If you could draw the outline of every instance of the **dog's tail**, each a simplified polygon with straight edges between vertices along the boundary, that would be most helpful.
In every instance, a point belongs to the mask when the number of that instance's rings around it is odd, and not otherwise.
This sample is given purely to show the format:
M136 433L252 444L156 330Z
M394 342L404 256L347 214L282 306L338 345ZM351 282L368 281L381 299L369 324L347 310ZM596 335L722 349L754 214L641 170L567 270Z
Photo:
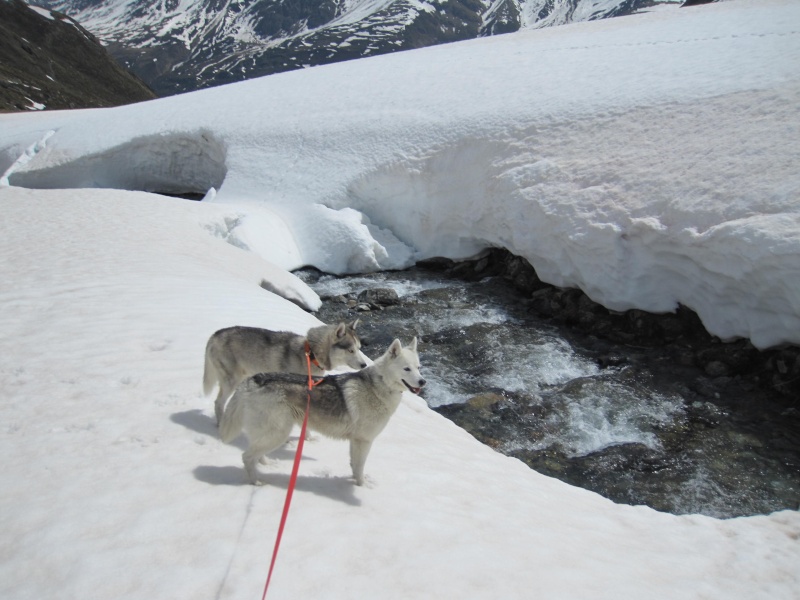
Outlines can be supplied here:
M237 437L242 431L244 422L244 403L243 399L239 393L235 393L229 401L226 407L219 425L219 430L220 436L223 442L228 443Z
M206 396L209 395L219 380L218 374L211 358L211 342L210 340L206 348L205 356L203 380L203 391Z

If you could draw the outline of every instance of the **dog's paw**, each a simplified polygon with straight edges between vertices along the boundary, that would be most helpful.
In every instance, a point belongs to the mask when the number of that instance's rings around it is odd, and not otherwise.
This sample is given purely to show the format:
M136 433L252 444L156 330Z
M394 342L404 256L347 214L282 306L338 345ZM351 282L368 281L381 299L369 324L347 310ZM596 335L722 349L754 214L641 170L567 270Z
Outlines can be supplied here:
M369 488L370 489L375 487L375 481L370 477L365 475L359 478L354 476L354 482L356 486Z
M360 482L356 479L356 485L367 488L368 489L372 489L376 487L376 483L370 476L364 475Z

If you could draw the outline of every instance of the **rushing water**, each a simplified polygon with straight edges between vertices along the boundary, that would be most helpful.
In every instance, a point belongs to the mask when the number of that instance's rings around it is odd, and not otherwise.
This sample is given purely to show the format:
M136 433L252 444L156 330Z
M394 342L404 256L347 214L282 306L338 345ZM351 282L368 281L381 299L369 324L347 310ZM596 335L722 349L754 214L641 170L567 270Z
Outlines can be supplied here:
M420 338L420 355L428 384L423 394L428 404L500 452L519 458L538 471L597 492L618 502L646 505L676 514L695 513L724 517L767 513L782 509L797 509L800 502L800 415L795 408L753 391L730 393L697 370L667 363L657 350L615 345L552 326L530 314L521 297L500 278L471 283L421 269L340 278L309 271L298 272L325 301L319 315L326 322L359 318L365 353L373 357L382 353L395 336L407 342L414 334ZM400 299L396 304L369 311L355 300L360 291L383 288L394 290Z

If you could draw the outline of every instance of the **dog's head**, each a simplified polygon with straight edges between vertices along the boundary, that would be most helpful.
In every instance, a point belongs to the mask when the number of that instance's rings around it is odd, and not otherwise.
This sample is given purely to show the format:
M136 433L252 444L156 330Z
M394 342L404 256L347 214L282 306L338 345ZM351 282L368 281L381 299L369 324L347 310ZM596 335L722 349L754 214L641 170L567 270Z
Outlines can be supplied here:
M420 373L420 363L417 350L417 338L415 337L409 345L404 348L398 339L394 340L381 360L385 362L390 382L399 390L408 390L415 394L419 394L426 382Z
M356 320L351 324L347 324L343 322L339 323L334 332L330 353L330 360L333 368L345 366L355 369L361 369L367 366L367 358L361 351L361 341L355 330L360 320Z

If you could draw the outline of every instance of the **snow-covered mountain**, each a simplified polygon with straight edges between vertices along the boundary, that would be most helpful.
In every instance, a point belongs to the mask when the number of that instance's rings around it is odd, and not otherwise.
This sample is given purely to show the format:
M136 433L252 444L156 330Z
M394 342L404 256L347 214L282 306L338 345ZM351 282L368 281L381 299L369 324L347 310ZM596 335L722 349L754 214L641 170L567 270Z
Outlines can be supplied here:
M665 0L139 0L36 0L40 4L72 16L106 44L113 55L163 96L305 67L513 31L629 14Z

